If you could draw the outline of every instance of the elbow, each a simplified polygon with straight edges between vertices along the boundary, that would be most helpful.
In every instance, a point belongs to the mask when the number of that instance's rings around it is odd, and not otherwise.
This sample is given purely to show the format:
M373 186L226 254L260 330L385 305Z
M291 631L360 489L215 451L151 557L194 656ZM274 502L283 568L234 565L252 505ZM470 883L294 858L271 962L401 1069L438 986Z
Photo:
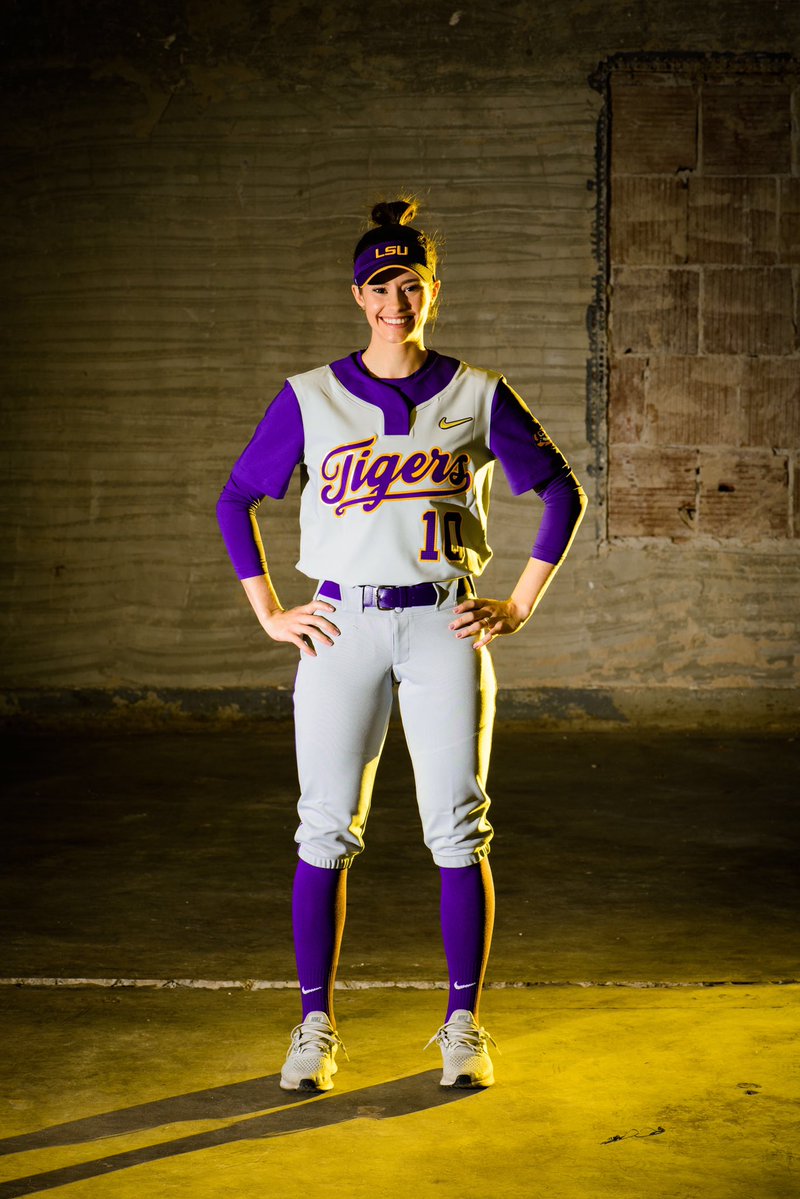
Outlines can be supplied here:
M224 488L217 500L215 507L215 515L220 528L224 528L226 517L230 511L230 500L226 493L226 489Z
M589 505L588 497L579 484L574 493L572 518L573 522L573 537L583 520Z

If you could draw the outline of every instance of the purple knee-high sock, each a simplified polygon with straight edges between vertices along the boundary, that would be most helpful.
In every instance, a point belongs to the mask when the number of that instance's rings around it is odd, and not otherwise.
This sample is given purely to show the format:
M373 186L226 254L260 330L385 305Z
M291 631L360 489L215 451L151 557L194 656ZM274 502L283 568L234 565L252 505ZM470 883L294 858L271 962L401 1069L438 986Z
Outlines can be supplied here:
M333 1007L333 989L346 912L346 869L324 869L313 866L300 859L298 863L294 880L292 900L293 929L298 975L300 981L303 1019L312 1011L325 1011L335 1026Z
M481 862L466 867L440 868L441 882L441 927L450 980L450 989L446 1020L458 1009L468 1009L477 1018L481 989L490 947L494 917L494 887L488 859L484 858Z

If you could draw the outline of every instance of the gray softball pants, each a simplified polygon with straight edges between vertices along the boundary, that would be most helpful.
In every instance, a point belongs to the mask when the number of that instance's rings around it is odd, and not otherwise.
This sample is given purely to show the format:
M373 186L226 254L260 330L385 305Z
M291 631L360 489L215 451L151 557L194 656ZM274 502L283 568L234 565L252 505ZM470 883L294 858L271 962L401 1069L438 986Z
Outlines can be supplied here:
M300 822L295 838L301 860L322 868L346 868L362 850L376 772L387 733L395 679L403 727L411 758L425 843L438 866L460 867L476 863L488 854L493 830L486 816L490 802L486 789L496 692L495 672L488 649L473 650L473 637L459 639L449 627L456 601L456 583L436 585L440 601L434 606L389 611L363 607L362 587L341 587L342 601L332 601L337 612L325 614L341 631L332 648L315 642L317 657L300 656L294 695L296 750L301 795L298 806Z

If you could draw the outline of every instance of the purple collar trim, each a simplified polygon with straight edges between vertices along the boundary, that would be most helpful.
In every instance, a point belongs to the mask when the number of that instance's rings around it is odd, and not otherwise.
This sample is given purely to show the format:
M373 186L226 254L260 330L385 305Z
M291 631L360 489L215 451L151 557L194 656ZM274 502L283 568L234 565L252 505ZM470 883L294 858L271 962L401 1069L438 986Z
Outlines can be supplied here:
M427 401L440 392L451 382L459 366L457 359L429 351L427 360L420 369L410 376L399 380L382 380L374 378L362 364L362 351L356 351L347 357L330 364L331 369L339 382L353 395L380 408L384 415L384 434L389 435L408 435L410 428L409 414L412 408Z

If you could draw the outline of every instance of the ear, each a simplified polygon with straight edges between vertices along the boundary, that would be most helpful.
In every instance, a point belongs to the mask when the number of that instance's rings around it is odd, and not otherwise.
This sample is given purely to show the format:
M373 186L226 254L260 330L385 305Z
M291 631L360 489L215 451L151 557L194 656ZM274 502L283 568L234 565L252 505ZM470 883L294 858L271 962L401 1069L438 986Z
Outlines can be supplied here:
M441 280L436 279L431 286L431 304L435 301L439 293L441 285Z
M363 309L365 308L365 304L361 290L356 284L352 284L351 289L356 303Z

